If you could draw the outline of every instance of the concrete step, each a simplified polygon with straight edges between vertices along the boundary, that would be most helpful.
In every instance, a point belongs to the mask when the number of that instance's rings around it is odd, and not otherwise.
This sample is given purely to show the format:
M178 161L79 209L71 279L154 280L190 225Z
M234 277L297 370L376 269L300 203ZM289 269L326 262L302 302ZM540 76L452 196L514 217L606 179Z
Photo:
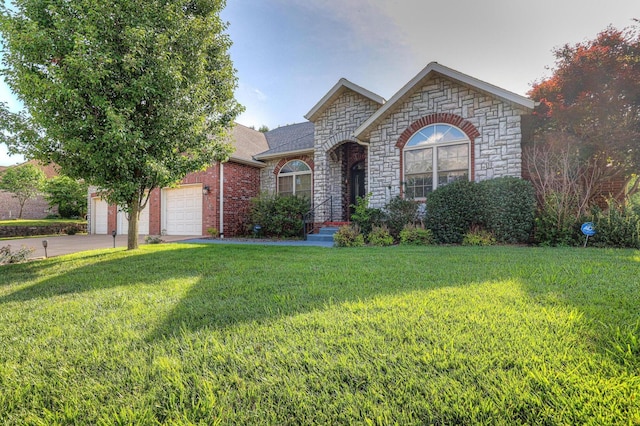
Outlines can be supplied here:
M334 227L328 226L330 227L322 227L317 234L311 234L307 235L307 241L312 241L333 242L333 235L338 231L339 227Z
M307 235L307 241L320 242L333 242L333 234L311 234Z

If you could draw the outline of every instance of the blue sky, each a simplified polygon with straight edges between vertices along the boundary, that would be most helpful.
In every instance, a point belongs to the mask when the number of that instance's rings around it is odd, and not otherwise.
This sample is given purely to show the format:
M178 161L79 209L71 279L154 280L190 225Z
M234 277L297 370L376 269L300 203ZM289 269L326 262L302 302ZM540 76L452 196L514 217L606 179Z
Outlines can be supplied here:
M270 128L304 121L304 116L342 76L388 99L432 60L524 96L533 82L547 76L554 61L552 48L591 39L610 24L618 28L633 25L632 18L640 18L640 4L635 0L611 0L605 4L602 0L540 0L533 2L506 0L439 0L228 0L221 17L229 23L228 32L234 43L230 52L240 82L235 96L247 109L236 121L248 126L266 125ZM3 83L0 87L0 98L16 109L20 106ZM7 156L4 147L0 145L0 165L15 164L23 159Z

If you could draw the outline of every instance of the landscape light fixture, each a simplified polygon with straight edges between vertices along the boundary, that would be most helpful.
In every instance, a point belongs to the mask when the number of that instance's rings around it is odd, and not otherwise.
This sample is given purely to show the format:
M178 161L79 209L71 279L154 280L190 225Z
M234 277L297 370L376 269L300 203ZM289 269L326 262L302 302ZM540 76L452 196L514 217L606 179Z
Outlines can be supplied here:
M45 258L48 258L47 252L48 242L47 240L43 240L42 242L42 246L44 247L45 254Z
M111 234L113 238L113 248L117 247L116 246L116 237L117 233L116 230L113 230Z
M203 195L208 195L210 191L210 187L205 185L202 190Z

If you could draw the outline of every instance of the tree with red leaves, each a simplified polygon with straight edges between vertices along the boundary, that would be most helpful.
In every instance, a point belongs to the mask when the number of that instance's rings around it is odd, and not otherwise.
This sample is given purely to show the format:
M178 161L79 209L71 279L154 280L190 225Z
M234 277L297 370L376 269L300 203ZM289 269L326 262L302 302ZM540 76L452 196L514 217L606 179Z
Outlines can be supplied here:
M549 144L550 139L572 140L577 142L570 148L590 169L589 176L598 176L599 183L624 180L624 189L640 173L640 28L636 26L620 30L609 27L592 40L572 45L567 44L555 50L556 63L552 76L534 84L528 95L540 103L535 109L535 139L538 144ZM631 192L637 192L640 180L636 180L636 184L631 188ZM622 194L610 194L618 197Z

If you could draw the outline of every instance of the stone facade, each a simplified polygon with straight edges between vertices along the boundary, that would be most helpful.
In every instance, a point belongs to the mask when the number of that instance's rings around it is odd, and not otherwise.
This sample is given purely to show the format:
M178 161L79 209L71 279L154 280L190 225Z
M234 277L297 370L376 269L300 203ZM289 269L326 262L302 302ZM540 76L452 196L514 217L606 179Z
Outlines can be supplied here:
M429 115L436 114L443 116L447 114L471 123L477 131L477 137L472 139L471 164L473 179L477 181L503 176L511 176L522 177L520 116L528 113L525 109L483 93L442 77L435 77L426 82L373 130L370 137L370 167L369 190L372 194L371 203L375 206L381 206L387 203L390 198L401 193L402 171L402 149L396 145L402 135L412 124Z
M346 91L337 98L320 116L315 122L314 149L314 205L318 205L330 197L333 199L333 217L343 219L343 213L345 209L343 195L345 187L344 183L348 178L344 173L342 156L344 152L336 148L348 142L357 143L353 135L354 131L378 109L380 105L368 98L352 91Z

